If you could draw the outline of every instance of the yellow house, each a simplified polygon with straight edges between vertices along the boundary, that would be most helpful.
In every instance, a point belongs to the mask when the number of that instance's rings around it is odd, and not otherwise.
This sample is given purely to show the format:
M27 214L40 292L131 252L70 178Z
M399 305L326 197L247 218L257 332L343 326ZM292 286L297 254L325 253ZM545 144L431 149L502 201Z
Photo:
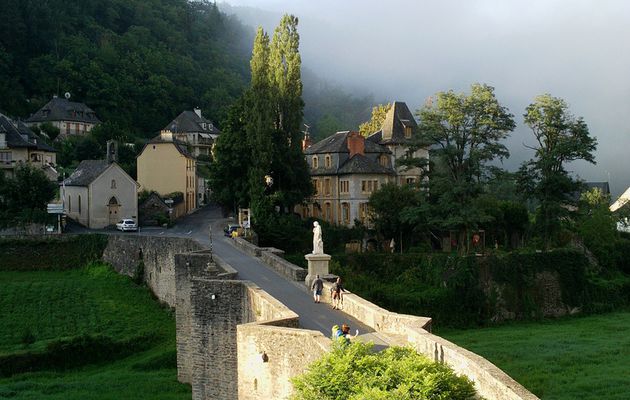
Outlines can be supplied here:
M194 157L188 152L186 144L173 139L173 133L165 129L158 136L147 143L137 158L137 178L141 190L154 191L163 197L176 192L182 193L183 201L173 211L176 217L183 214L188 214L197 208L197 191L196 162Z

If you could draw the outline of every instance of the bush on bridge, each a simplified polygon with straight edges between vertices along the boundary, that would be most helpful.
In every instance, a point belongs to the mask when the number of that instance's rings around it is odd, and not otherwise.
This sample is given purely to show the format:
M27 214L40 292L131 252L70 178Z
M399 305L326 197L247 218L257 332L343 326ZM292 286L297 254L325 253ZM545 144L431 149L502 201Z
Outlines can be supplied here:
M334 344L332 351L313 363L306 372L292 380L295 391L292 400L345 400L418 399L422 398L462 400L474 398L475 392L472 382L466 377L457 375L445 364L433 362L409 348L393 347L378 353L373 352L372 345L357 342L350 345Z

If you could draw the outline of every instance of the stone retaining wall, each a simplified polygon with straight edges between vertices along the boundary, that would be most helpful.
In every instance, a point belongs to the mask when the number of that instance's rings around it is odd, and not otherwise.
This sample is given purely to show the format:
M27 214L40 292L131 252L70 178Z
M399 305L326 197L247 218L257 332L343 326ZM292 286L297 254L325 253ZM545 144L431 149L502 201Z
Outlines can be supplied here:
M281 275L290 280L297 281L304 281L308 271L287 261L280 256L285 253L282 250L270 247L259 247L238 236L231 241L236 247L250 255L256 257L261 258L262 261Z

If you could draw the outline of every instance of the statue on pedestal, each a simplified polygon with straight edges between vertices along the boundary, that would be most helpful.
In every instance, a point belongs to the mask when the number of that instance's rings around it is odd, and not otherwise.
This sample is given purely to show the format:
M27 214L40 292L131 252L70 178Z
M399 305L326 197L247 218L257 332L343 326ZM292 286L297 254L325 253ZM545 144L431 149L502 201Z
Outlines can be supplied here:
M313 254L324 254L323 245L322 234L321 227L317 221L316 221L312 224L314 225L313 232Z

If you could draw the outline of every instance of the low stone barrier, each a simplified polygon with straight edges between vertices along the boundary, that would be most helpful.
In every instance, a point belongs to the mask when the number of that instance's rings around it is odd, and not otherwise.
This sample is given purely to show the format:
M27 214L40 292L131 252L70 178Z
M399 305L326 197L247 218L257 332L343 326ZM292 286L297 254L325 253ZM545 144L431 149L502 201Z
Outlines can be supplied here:
M304 281L308 271L287 261L280 256L285 253L284 251L271 247L263 247L263 248L256 246L242 238L238 237L232 240L232 242L236 247L250 255L260 258L265 264L273 269L281 275L290 280L297 281Z

